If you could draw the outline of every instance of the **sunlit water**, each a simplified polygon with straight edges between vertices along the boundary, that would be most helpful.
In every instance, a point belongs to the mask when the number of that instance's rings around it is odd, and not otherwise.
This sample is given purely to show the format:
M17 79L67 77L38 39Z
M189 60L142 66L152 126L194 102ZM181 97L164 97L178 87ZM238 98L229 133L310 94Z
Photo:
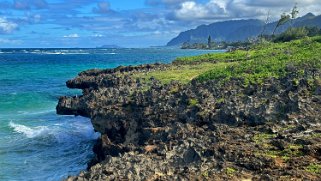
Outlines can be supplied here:
M161 49L26 49L2 49L0 52L0 180L61 180L69 175L74 175L78 173L82 170L86 169L87 163L93 156L92 147L96 139L99 135L94 132L89 119L80 117L66 116L58 116L55 112L55 108L59 96L80 94L80 90L68 90L65 85L66 81L74 77L81 71L93 68L112 68L122 65L133 65L158 62L169 62L179 56L187 56L208 53L208 51L196 50Z

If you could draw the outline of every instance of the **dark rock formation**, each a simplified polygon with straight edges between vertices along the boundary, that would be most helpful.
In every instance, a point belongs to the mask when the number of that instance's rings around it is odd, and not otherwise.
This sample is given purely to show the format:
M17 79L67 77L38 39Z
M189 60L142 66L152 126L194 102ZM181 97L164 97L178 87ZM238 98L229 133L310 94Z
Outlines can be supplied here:
M79 97L61 97L57 106L57 113L65 115L79 115L91 118L95 130L102 134L94 148L97 157L90 163L90 169L76 177L71 177L67 180L198 180L211 180L215 178L222 180L238 179L271 180L282 178L306 179L316 180L321 178L318 174L309 169L312 162L321 167L320 147L321 113L321 97L319 93L320 85L316 84L312 85L304 77L300 78L299 84L295 84L291 76L281 79L270 79L265 81L263 85L251 85L245 88L241 80L231 80L223 85L219 84L215 80L203 83L193 81L189 84L185 85L175 82L165 85L154 79L148 80L133 78L135 73L162 70L174 65L153 64L149 65L122 67L104 70L91 70L80 73L78 77L66 83L69 88L83 89L83 95Z

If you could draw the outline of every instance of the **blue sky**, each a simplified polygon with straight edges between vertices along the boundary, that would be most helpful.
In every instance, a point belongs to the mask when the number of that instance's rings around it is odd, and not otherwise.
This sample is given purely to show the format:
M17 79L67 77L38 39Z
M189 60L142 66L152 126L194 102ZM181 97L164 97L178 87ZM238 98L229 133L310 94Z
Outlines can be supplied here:
M256 18L263 19L269 10L275 20L280 14L280 12L289 11L294 4L298 3L301 15L311 12L319 15L321 7L321 0L257 0L0 0L0 47L10 48L11 47L94 47L105 45L115 44L126 47L144 47L161 45L165 45L169 40L178 35L178 33L195 27L202 24L207 24L219 21L235 19L243 19Z

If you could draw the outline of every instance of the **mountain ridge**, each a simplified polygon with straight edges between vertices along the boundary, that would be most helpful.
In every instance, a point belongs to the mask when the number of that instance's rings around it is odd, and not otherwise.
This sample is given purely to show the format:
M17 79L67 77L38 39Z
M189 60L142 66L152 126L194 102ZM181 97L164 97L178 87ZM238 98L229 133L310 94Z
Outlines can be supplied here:
M206 42L209 35L211 36L213 40L217 42L224 41L230 42L241 41L247 40L248 38L255 37L262 33L262 30L264 26L264 22L262 20L254 19L244 19L242 20L235 20L223 21L210 24L206 25L201 25L193 29L188 30L182 32L167 43L167 46L177 46L183 44L184 42L193 43L197 43ZM311 13L305 15L285 24L285 25L279 27L276 33L280 33L283 32L291 26L297 27L302 26L316 26L321 28L321 15L316 16ZM272 34L274 28L277 22L272 22L267 24L264 34Z

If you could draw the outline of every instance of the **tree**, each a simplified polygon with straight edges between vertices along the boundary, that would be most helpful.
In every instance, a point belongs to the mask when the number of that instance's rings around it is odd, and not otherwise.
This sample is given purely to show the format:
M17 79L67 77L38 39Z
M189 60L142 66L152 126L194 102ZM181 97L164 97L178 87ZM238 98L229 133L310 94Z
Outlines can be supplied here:
M278 22L274 29L273 34L272 32L272 37L274 35L278 27L280 27L280 26L285 24L286 23L290 20L291 16L285 13L284 12L281 16L281 17Z
M209 34L208 41L208 48L211 49L212 47L212 40L210 35Z
M184 42L181 48L184 49L189 49L190 48L190 44L188 42Z
M297 7L297 2L292 9L292 10L290 14L291 14L291 18L294 19L296 19L299 12L298 8Z
M266 19L264 23L264 25L261 33L260 34L260 38L262 38L267 26L270 22L270 11L268 11Z
M293 25L293 20L297 18L297 16L299 13L299 11L297 7L297 2L292 9L291 14L290 12L291 18L291 28Z
M297 2L292 9L290 13L290 14L283 13L281 16L281 17L278 22L274 29L274 30L272 34L272 36L274 35L278 27L279 27L285 24L290 20L291 20L290 22L291 28L293 25L293 20L297 18L297 16L299 13L299 11L297 7Z

